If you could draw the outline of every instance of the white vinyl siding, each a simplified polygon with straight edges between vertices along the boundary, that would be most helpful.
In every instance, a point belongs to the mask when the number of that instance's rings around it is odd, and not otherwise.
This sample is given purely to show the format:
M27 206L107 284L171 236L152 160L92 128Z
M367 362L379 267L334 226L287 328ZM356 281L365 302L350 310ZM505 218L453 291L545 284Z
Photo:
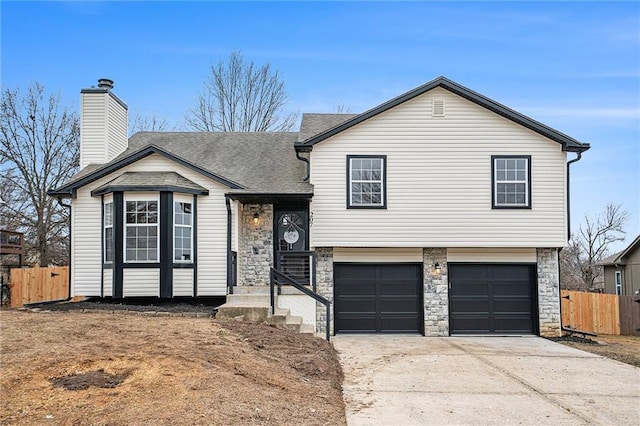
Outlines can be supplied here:
M480 263L487 262L503 262L526 263L537 263L537 256L535 248L451 248L447 250L447 262L476 262Z
M351 262L380 263L423 262L423 248L347 248L337 247L333 249L333 262Z
M313 217L311 247L560 247L566 244L566 155L561 150L561 145L441 88L437 88L357 125L315 145L311 154L311 182L314 186L314 196L310 207ZM363 210L346 208L346 159L348 155L386 155L386 209ZM531 209L492 209L491 155L531 155ZM429 112L433 97L446 100L446 117L433 118Z
M123 106L108 93L81 93L81 146L80 167L83 168L92 163L101 164L108 162L126 149L127 145L127 109Z
M197 196L197 226L198 296L226 296L226 209L224 195L228 188L194 171L161 156L153 154L79 189L77 198L72 200L72 288L73 296L100 296L100 286L102 270L101 255L102 210L101 197L91 197L90 192L125 172L138 171L142 172L171 170L209 190L209 196Z
M113 293L112 294L113 286L113 269L104 269L103 272L103 293L104 297L111 297Z
M180 296L189 297L193 297L193 269L173 269L173 296L176 297Z
M125 268L123 271L123 297L160 297L160 273L158 268Z
M125 150L128 144L128 118L127 109L122 106L113 96L108 96L107 102L108 114L108 118L107 127L109 142L106 154L107 156L107 161L110 161Z
M77 190L77 198L72 200L71 214L72 218L72 242L71 263L72 297L79 296L101 296L101 291L100 285L102 272L102 249L101 245L102 219L102 197L92 197L89 192L94 188L84 187Z

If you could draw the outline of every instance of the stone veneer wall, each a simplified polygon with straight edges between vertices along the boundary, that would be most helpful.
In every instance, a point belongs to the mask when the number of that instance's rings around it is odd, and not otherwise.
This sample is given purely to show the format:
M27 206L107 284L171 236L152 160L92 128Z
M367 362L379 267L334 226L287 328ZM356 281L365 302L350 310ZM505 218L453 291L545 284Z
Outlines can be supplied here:
M334 291L334 286L333 282L334 278L333 269L333 248L320 247L315 249L316 253L316 279L317 293L329 300L331 302L330 317L330 334L334 335L334 318L335 304L333 303ZM323 304L316 302L316 333L326 333L326 309Z
M270 267L274 264L273 259L273 206L269 204L248 204L241 205L239 213L240 219L239 226L238 257L238 286L269 285ZM260 220L257 225L253 223L253 212L259 212Z
M559 273L558 254L557 249L543 249L536 249L537 259L538 304L539 314L539 331L541 336L550 337L559 337L561 333L560 291L559 280Z
M425 336L449 336L448 288L447 251L445 248L423 248L423 255L424 307L424 320ZM441 267L440 272L437 272L434 267L435 263L439 263Z

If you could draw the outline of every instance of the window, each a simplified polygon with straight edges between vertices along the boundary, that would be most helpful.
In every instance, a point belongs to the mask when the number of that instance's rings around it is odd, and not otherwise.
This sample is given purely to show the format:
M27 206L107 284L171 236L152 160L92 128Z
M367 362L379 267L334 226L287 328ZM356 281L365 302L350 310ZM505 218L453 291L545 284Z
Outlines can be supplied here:
M104 204L104 216L103 220L104 234L104 263L113 263L113 248L114 244L113 235L113 202L109 202Z
M125 216L125 262L158 262L158 201L126 201Z
M492 197L493 203L492 208L531 208L531 185L530 176L531 156L492 156L492 170L493 190Z
M192 207L191 203L175 202L174 205L174 261L179 262L192 262Z
M622 295L622 280L621 271L615 271L615 289L616 295Z
M347 174L348 178L347 193L347 208L386 208L386 156L347 156Z

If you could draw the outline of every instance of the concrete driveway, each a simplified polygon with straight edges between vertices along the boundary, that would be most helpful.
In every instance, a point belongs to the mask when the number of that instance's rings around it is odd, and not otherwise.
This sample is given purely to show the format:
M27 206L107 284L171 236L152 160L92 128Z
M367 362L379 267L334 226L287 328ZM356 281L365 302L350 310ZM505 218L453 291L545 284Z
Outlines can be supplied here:
M584 424L625 425L640 424L640 369L629 365L571 348L537 337L463 337L429 338L417 336L371 335L337 335L332 340L339 354L345 377L343 388L348 425L439 425L482 424L569 425Z

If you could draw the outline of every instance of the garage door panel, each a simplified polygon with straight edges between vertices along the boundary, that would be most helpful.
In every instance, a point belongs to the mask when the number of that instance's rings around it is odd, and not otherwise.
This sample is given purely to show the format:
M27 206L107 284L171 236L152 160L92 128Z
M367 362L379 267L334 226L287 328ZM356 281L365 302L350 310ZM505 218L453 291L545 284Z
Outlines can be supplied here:
M490 269L487 275L495 280L507 280L522 281L524 277L528 276L529 265L518 265L500 264L499 267L494 268Z
M485 316L469 316L467 317L462 317L451 319L450 324L452 330L465 330L465 333L484 333L488 334L490 331L489 323L489 319Z
M506 333L504 334L520 333L524 334L526 333L530 333L533 325L530 317L517 318L509 317L508 318L496 317L494 320L494 328L496 333Z
M380 282L377 294L382 295L405 295L413 297L417 296L415 277L413 281L404 280L400 280L388 281Z
M451 292L452 296L462 295L466 297L477 296L485 296L489 292L489 288L488 283L483 283L475 281L457 281L454 289L453 286Z
M376 332L377 323L375 317L354 317L344 316L336 321L336 329L345 332L358 332L369 333Z
M523 296L529 298L531 294L531 286L529 282L493 282L493 294L497 296L497 295L510 296Z
M376 289L375 284L371 279L346 279L342 285L341 291L341 295L346 296L357 296L362 297L368 295L375 294Z
M375 314L376 310L376 302L375 298L363 299L365 298L359 298L357 299L341 299L339 303L339 307L340 312L345 313L368 313Z
M336 332L418 332L422 330L422 264L360 264L334 263L334 272Z
M521 300L500 300L494 299L493 303L494 307L494 314L518 314L527 316L531 315L531 299Z
M482 313L486 315L489 311L489 300L452 300L450 308L452 314L457 314Z
M418 320L418 315L407 317L406 316L402 317L385 316L381 318L380 331L386 333L414 333L416 330L416 323Z
M534 317L536 313L535 307L536 301L534 276L536 270L533 264L475 264L453 263L448 265L450 277L449 305L450 309L450 326L452 334L500 333L505 334L531 334L536 331Z
M376 271L365 264L349 264L349 268L337 268L334 270L338 278L346 278L350 279L363 280L369 279L375 277Z
M416 267L408 267L407 264L382 264L377 266L377 272L376 276L381 279L400 280L414 280L416 277Z
M382 313L399 313L414 312L418 312L420 305L416 299L380 299L379 304L381 314Z

